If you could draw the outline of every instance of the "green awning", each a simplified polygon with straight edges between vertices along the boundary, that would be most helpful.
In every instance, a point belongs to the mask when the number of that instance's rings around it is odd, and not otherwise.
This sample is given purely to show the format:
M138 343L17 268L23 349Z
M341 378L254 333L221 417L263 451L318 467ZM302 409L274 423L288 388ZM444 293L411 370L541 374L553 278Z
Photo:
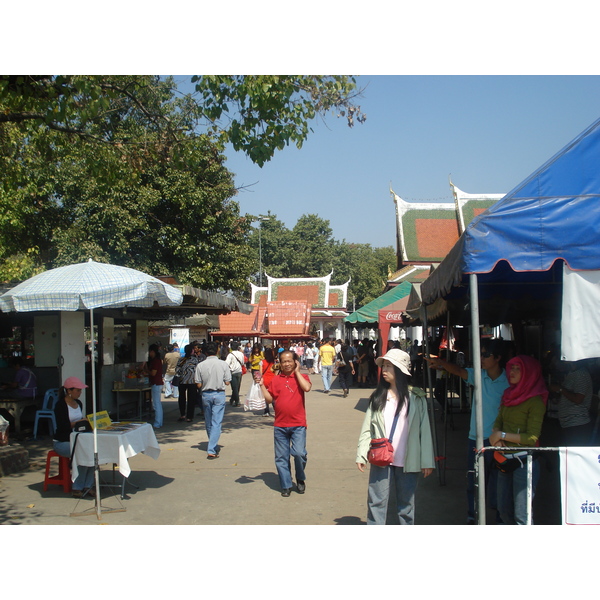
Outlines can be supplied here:
M397 286L389 290L377 298L345 318L344 321L348 323L377 323L379 319L378 315L378 311L404 299L408 299L412 286L411 282L405 281Z

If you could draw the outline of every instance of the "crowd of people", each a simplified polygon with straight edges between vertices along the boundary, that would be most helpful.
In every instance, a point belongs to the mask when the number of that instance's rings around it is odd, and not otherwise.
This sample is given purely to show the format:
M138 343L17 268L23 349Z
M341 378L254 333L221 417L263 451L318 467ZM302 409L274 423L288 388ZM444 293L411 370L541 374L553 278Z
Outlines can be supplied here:
M264 416L274 416L276 463L284 496L289 496L292 488L291 475L285 466L293 455L296 465L297 491L304 494L305 484L302 465L306 459L304 394L313 387L308 375L320 373L323 381L323 393L330 394L333 376L337 376L344 397L348 396L350 386L368 387L377 385L377 367L375 361L375 341L367 340L327 340L268 345L247 342L242 348L238 341L222 342L193 341L181 350L177 344L168 344L162 357L160 344L150 344L147 362L143 366L149 378L154 416L153 427L159 430L164 424L162 398L177 398L179 411L178 421L192 423L196 414L204 421L208 438L207 459L214 460L219 457L219 441L226 402L226 388L231 387L230 404L234 407L240 406L240 388L243 374L247 372L260 387L265 401ZM286 380L285 388L281 389L281 380Z
M240 384L246 371L263 393L265 416L273 416L275 461L283 497L289 497L294 488L291 465L293 460L296 493L305 494L307 456L305 394L312 390L311 374L321 373L324 394L330 394L334 373L345 398L351 387L373 387L359 436L356 457L357 468L363 473L369 463L367 524L385 524L389 508L396 512L400 524L414 524L415 492L420 475L428 477L435 468L434 446L426 397L426 369L441 372L462 379L468 387L475 384L475 369L465 366L462 352L446 352L447 361L433 353L415 352L419 345L408 341L389 343L384 355L377 356L372 340L329 340L272 345L206 342L191 342L181 351L176 344L167 346L164 357L158 344L150 345L146 368L150 379L155 429L163 427L162 395L178 399L179 421L191 423L197 413L204 420L208 439L206 453L209 461L219 458L221 428L227 400L226 389L231 387L230 405L240 407ZM583 446L592 444L592 401L595 371L586 360L568 364L549 352L542 362L515 351L514 344L498 339L481 339L481 365L483 445L500 451L484 453L486 498L499 524L525 524L527 520L527 453L533 456L533 494L540 476L540 457L532 450L541 445ZM67 457L71 425L83 417L79 396L86 385L72 376L64 382L56 411L58 427L54 437L54 450ZM467 524L475 523L475 463L477 447L476 410L471 410L470 426L465 446ZM74 495L93 494L92 472L82 469L73 485ZM372 461L372 442L386 440L391 452L387 463ZM393 496L397 505L387 507Z

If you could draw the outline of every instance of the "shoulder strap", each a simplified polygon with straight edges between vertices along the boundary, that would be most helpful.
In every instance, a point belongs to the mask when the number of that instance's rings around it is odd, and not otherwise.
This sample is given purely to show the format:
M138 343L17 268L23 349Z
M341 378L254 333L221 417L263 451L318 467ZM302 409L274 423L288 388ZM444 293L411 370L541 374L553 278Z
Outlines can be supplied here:
M399 411L397 411L394 417L392 426L389 437L388 439L390 443L392 443L393 437L397 423L399 416Z

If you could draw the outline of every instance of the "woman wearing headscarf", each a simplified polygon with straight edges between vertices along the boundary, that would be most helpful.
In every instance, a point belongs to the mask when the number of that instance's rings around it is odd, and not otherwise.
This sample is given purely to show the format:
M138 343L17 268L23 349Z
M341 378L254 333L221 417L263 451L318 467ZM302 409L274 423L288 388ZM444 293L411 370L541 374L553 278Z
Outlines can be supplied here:
M498 478L498 509L503 522L507 524L527 524L527 464L526 453L519 452L517 448L530 448L538 446L548 395L548 391L544 382L540 363L534 358L524 355L518 355L507 362L506 368L509 387L504 391L498 415L493 425L489 441L491 446L504 446L512 449L503 453L515 469L509 472L500 471ZM533 459L532 494L534 494L540 471L538 461Z
M380 524L385 525L391 486L395 488L396 510L400 524L414 524L414 500L419 474L429 476L435 466L433 443L425 392L419 388L409 386L410 358L406 352L392 348L385 356L377 358L376 363L381 369L381 376L377 387L371 395L359 438L356 459L358 469L364 473L371 439L390 438L394 450L392 463L388 466L378 466L371 463L369 477L367 525Z

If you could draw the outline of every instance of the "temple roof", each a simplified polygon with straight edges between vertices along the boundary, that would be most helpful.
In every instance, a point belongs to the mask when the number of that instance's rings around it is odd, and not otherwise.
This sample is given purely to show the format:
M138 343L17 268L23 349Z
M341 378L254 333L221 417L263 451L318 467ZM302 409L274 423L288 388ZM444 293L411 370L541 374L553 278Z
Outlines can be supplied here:
M457 241L467 225L477 216L502 198L505 194L470 194L462 191L450 181L454 202L406 202L390 189L396 208L397 232L397 250L399 266L410 264L428 264L441 262Z
M214 336L231 337L258 337L270 339L284 338L297 339L307 339L311 337L309 333L311 314L311 308L309 303L305 301L275 301L271 302L261 299L260 303L254 307L254 311L249 315L243 315L239 313L233 313L226 315L219 315L219 330L210 334Z
M387 286L390 287L394 285L398 285L406 280L410 283L419 283L425 280L431 272L432 268L432 264L427 264L425 265L407 265L390 275L388 279Z
M340 285L332 285L330 281L332 273L324 277L302 278L275 278L267 275L267 287L261 287L251 284L251 303L258 303L263 296L268 301L307 301L312 307L325 308L336 308L345 310L347 304L348 288L349 281Z

